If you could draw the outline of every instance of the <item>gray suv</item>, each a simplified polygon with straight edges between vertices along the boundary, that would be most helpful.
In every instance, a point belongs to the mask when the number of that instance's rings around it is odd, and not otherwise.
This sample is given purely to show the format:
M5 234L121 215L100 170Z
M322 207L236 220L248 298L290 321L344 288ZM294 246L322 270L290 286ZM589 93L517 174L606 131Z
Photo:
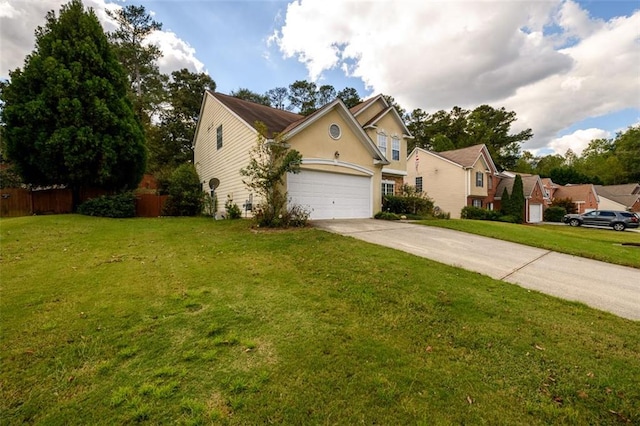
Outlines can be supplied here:
M563 217L563 222L575 227L583 225L610 227L617 231L623 231L627 228L639 228L639 217L632 213L624 211L602 210L595 210L590 212L582 214L568 214Z

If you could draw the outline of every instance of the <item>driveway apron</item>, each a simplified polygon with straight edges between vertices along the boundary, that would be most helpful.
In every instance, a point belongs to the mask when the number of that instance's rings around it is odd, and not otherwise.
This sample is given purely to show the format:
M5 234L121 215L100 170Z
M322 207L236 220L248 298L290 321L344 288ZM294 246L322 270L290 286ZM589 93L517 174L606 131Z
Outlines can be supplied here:
M399 250L446 264L487 275L491 277L568 300L576 301L633 320L640 320L640 270L606 263L513 243L452 230L406 223L368 219L330 220L313 221L313 227Z

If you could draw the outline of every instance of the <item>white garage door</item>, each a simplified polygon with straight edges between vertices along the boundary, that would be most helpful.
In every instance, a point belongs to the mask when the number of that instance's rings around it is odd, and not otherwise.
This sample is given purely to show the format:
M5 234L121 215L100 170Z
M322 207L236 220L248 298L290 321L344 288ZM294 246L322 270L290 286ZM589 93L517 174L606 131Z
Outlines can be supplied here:
M287 178L288 186L288 195L292 204L297 204L311 210L311 219L331 219L364 218L371 217L371 177L366 177L314 171L302 171L297 174L288 174Z
M535 223L542 222L543 218L543 206L540 204L530 204L529 207L529 222L531 223Z

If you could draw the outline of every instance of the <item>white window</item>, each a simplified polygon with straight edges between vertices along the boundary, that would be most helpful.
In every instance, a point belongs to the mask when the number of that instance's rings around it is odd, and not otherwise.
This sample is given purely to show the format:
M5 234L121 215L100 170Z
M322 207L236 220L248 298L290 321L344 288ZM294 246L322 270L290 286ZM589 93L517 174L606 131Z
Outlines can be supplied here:
M394 195L395 186L395 182L391 181L383 181L382 184L382 194L383 196L388 195Z
M493 211L494 209L494 204L492 203L488 203L487 206L487 210Z
M423 191L423 178L421 177L416 177L415 179L415 183L416 191L420 193Z
M392 140L392 160L397 161L401 160L400 159L400 141L397 137L393 137Z
M378 134L378 146L381 152L386 156L387 142L387 138L385 134Z
M476 172L476 187L483 187L484 175L484 173L480 172Z
M216 130L217 150L221 149L223 145L223 140L222 125L219 125Z
M482 200L478 199L473 199L473 203L472 201L473 207L482 208Z

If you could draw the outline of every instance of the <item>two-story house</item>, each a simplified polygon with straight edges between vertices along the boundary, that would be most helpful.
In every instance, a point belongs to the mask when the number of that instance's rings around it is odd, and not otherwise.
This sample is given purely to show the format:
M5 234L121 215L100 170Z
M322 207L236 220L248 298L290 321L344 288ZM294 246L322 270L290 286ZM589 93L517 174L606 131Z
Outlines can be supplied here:
M218 209L229 196L239 205L254 205L260 202L244 183L240 171L249 164L250 152L257 143L259 127L256 123L261 122L266 128L265 138L272 138L277 134L281 135L292 148L302 153L301 173L287 175L286 186L290 204L300 205L309 210L311 219L368 218L381 209L382 193L397 192L406 172L406 152L407 140L411 135L395 110L380 94L350 109L338 98L307 117L242 100L223 94L207 91L203 98L200 117L194 138L194 161L204 189L209 182L216 182L215 192L219 202Z
M474 206L493 210L493 205L498 178L498 172L487 148L483 143L465 148L441 152L435 152L416 147L407 158L407 172L406 183L415 186L418 191L424 192L434 201L434 205L441 211L450 214L452 218L460 218L461 209L466 206Z

